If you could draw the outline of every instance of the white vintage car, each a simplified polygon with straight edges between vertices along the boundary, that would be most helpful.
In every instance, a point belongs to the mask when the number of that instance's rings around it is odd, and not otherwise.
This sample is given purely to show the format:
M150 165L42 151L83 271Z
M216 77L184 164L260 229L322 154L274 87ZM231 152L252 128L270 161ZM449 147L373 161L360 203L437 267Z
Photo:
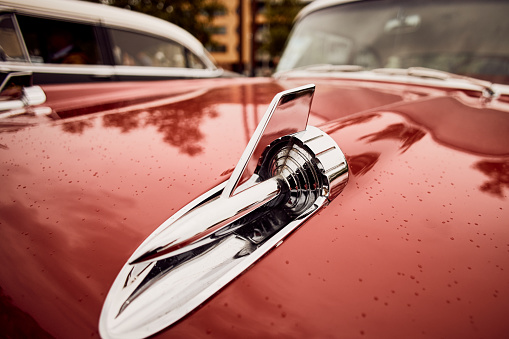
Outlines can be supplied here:
M1 0L0 5L0 71L33 71L35 83L51 83L103 81L180 79L187 78L208 78L235 75L219 68L200 42L185 30L166 21L140 13L105 5L74 0Z

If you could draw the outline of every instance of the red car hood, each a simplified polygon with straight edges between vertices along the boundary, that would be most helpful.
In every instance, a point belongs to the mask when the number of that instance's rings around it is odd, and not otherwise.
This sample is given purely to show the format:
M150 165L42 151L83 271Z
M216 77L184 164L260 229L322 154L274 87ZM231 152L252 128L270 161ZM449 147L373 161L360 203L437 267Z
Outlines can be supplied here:
M159 337L375 337L400 338L419 337L505 337L509 331L506 313L509 302L509 239L507 193L509 186L509 104L500 99L484 104L475 93L414 86L355 81L315 80L316 88L309 125L318 125L335 139L346 155L350 169L350 180L342 194L250 269L197 310L172 327L160 333ZM98 320L106 294L123 264L147 236L177 210L208 189L227 179L274 94L306 83L310 80L277 82L269 79L219 79L214 80L153 83L49 86L45 88L54 119L31 126L5 128L0 134L0 265L4 268L0 278L0 326L8 336L98 338Z

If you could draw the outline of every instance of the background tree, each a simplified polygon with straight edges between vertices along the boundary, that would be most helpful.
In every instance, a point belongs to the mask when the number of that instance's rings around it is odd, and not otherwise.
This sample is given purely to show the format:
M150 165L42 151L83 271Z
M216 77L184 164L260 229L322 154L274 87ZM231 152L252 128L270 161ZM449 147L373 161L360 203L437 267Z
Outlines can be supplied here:
M191 1L185 0L84 0L91 2L101 3L131 10L143 13L157 17L175 24L188 31L205 45L208 46L216 44L211 37L211 28L214 17L220 13L225 11L226 7L217 0L195 0Z
M301 0L265 0L265 13L268 29L268 34L261 46L261 49L268 52L272 58L279 57L281 54L293 25L294 19L300 10L307 4Z

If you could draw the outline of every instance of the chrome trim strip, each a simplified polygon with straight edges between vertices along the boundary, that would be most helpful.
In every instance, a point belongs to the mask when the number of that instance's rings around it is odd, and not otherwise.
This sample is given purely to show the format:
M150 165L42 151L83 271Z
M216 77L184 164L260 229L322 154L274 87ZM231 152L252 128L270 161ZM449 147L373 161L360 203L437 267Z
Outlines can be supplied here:
M115 75L122 76L136 76L149 78L152 76L158 77L179 78L214 78L223 75L223 69L197 69L187 68L165 67L122 66L96 65L38 64L34 63L14 62L0 62L0 70L14 72L25 71L29 71L33 73L46 74L84 75L94 77L110 77Z
M62 74L66 74L71 75L75 74L79 75L102 76L110 76L114 75L113 66L101 65L69 65L65 64L61 65L55 64L42 64L32 63L10 62L2 62L0 65L0 70L5 71L29 71L33 73Z

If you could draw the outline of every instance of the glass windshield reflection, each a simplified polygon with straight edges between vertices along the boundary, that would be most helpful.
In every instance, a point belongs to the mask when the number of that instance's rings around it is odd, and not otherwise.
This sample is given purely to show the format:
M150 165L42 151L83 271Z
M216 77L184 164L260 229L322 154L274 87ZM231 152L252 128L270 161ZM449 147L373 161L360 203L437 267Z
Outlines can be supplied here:
M342 65L358 65L367 69L423 67L484 79L494 82L509 84L509 43L507 39L509 32L506 16L509 11L509 3L501 1L433 1L399 0L395 1L367 1L351 3L317 11L303 18L295 27L284 54L278 67L278 72L317 64Z

